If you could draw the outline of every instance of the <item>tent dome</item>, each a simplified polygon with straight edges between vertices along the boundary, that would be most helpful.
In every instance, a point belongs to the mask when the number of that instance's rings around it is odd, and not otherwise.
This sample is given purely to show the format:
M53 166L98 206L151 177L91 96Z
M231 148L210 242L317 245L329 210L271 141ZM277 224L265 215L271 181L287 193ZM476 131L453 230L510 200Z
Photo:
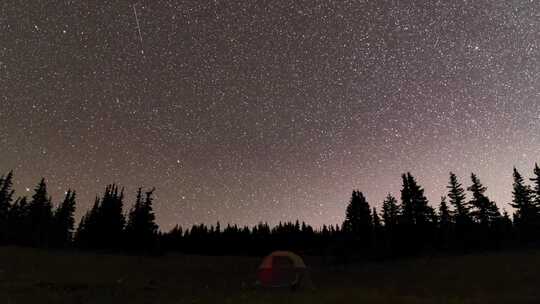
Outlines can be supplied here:
M301 285L306 285L311 287L311 282L307 268L302 258L294 253L287 251L276 251L263 258L263 259L258 269L258 280L261 285L265 287L288 287L295 288Z

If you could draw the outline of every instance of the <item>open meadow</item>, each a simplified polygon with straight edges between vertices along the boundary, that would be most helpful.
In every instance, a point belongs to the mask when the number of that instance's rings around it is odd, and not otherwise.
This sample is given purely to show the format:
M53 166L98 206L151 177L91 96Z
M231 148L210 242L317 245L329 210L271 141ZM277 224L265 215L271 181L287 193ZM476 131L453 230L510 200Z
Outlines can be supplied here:
M368 263L336 268L323 266L318 259L306 258L316 289L292 292L288 290L264 290L253 287L259 258L245 257L216 257L173 255L158 257L142 257L53 251L8 247L2 247L0 251L0 303L278 303L282 304L289 303L538 303L540 299L540 254L536 251L509 253L478 254L469 256L422 258L380 263Z

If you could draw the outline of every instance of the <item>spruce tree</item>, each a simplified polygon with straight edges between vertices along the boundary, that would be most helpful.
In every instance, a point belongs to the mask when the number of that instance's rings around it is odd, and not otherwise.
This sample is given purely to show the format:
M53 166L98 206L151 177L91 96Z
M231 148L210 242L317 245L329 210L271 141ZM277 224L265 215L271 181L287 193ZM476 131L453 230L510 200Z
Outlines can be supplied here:
M146 249L148 250L155 246L157 234L157 226L155 223L155 216L152 209L153 194L154 189L151 190L145 193L145 197L143 200L142 192L142 188L139 188L136 197L136 201L129 214L128 221L126 228L126 234L129 244L129 248L141 250ZM214 230L212 226L212 232Z
M450 212L450 211L446 202L446 197L442 195L441 200L439 207L439 225L441 228L444 227L449 227L452 223L452 218Z
M489 198L484 194L487 188L482 185L478 177L473 173L471 176L472 185L468 189L472 194L472 198L469 203L470 206L472 206L471 215L476 222L485 228L490 226L492 222L500 217L500 213L495 203L489 200Z
M428 205L428 201L424 194L424 190L417 182L410 172L401 176L403 180L402 197L402 211L401 220L400 238L401 246L405 251L410 253L423 250L426 244L430 244L435 236L436 222L436 214L433 208Z
M140 225L139 214L141 213L143 196L142 198L142 188L138 188L136 197L135 202L130 211L128 216L128 220L125 229L127 242L129 247L136 247L137 236L136 232L140 229Z
M384 232L385 244L391 255L395 250L397 245L396 242L397 238L399 221L400 217L400 212L399 208L398 203L395 197L390 194L388 194L383 202L382 211L382 216L384 224Z
M13 171L10 171L5 177L0 175L0 216L2 219L7 218L7 214L11 203L13 198L14 191L12 187L13 187Z
M457 177L454 173L450 172L450 181L448 187L448 196L450 200L450 204L455 208L453 213L457 226L460 226L462 224L468 224L471 220L470 211L470 207L466 201L465 191L462 186L458 181Z
M408 229L410 229L406 227L411 227L414 223L414 208L412 200L412 195L409 183L408 175L403 173L402 178L401 202L400 224L402 224Z
M434 220L434 212L432 208L428 205L428 201L424 194L424 189L418 184L413 176L409 173L407 173L407 178L410 196L410 203L412 204L413 222L416 225L423 227Z
M8 215L11 204L14 191L12 188L13 182L13 171L11 171L4 177L0 177L0 245L7 242L9 226L8 228Z
M471 244L470 230L472 229L472 218L470 212L470 207L466 200L465 190L463 188L461 183L459 183L457 177L454 173L450 172L450 176L449 185L447 186L450 203L453 207L452 215L455 225L455 236L457 242L464 251L468 251Z
M385 230L393 230L398 223L399 213L399 207L396 198L389 193L383 202L382 213L383 220L384 222Z
M52 204L51 199L48 195L44 177L35 189L35 192L29 205L29 211L28 219L30 234L30 243L34 246L46 246L50 245L50 238L52 222Z
M534 206L538 213L539 211L540 213L540 168L537 163L535 163L534 172L533 170L534 176L535 177L530 179L532 180L534 184L533 189L533 202Z
M93 205L91 209L87 211L85 215L81 219L75 234L75 246L82 248L95 248L99 247L99 222L100 202L100 198L96 197Z
M345 220L343 224L343 231L354 238L360 240L362 246L365 247L371 243L371 237L373 225L372 218L371 209L362 192L358 191L353 191L350 202L346 209L346 213Z
M68 246L72 242L74 225L74 216L76 201L75 202L76 194L73 190L68 190L63 201L54 212L54 232L53 230L55 246L64 247Z
M446 202L446 197L442 195L438 210L439 224L438 222L439 234L439 245L443 248L448 248L450 244L452 235L452 230L453 224L452 217L450 211Z
M533 201L533 191L529 186L525 184L522 176L515 167L514 169L513 176L514 180L513 187L513 199L511 206L517 210L514 216L515 224L521 240L526 243L533 241L536 237L538 211Z
M97 235L99 247L110 248L118 248L122 243L125 222L125 218L123 214L123 196L124 198L123 189L119 190L117 185L113 184L107 186L105 192L98 209L96 226L97 230Z

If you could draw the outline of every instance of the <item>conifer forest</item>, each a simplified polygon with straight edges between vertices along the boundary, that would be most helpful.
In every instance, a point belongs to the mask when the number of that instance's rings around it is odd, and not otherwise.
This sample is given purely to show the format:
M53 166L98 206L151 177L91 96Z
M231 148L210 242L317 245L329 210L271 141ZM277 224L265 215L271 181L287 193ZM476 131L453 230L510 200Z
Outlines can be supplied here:
M473 172L467 181L460 181L454 173L450 172L447 187L447 194L437 202L429 202L424 194L423 188L411 173L403 173L401 193L398 197L389 194L381 204L370 204L360 190L353 190L349 202L343 202L344 220L342 224L332 224L314 227L304 221L282 222L272 227L262 222L255 226L239 226L233 223L200 224L189 227L176 226L168 231L159 230L152 207L155 189L137 189L135 201L128 210L124 198L125 189L115 184L107 185L101 196L96 197L94 204L78 221L74 216L77 203L76 190L68 189L63 200L56 201L49 197L45 178L38 182L31 197L19 196L13 189L14 172L10 171L0 178L0 239L2 244L49 248L70 248L84 250L131 252L150 254L161 254L167 251L206 255L263 255L274 250L285 249L332 258L334 262L347 262L354 259L390 259L404 256L430 254L435 252L466 253L477 251L496 251L515 248L529 248L539 245L540 231L540 167L535 164L531 178L526 178L514 167L513 176L511 211L502 211L486 194L487 188Z

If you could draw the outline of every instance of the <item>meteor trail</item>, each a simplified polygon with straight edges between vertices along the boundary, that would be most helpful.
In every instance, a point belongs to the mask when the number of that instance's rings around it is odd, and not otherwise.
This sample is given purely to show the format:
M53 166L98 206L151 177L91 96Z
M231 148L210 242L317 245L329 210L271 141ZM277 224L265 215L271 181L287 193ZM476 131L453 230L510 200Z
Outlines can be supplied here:
M133 8L134 12L137 26L139 38L140 38L141 48L141 54L144 54L143 43L142 36L141 34L139 22L136 10L135 4L134 3Z

